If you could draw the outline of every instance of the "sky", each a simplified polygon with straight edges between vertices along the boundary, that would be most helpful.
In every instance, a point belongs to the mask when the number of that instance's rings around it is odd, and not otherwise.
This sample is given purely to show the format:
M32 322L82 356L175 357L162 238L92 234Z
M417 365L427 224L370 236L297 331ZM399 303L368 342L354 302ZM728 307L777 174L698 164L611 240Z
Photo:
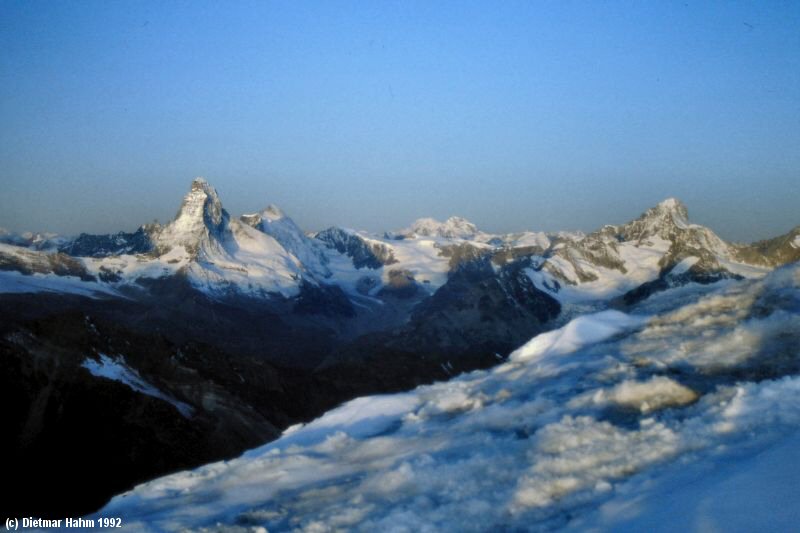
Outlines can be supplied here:
M746 241L775 236L800 223L800 2L388 2L122 2L118 1L44 2L0 1L0 228L65 233L130 231L147 221L172 219L194 176L203 176L214 185L233 216L277 204L307 230L334 225L376 231L404 228L418 217L465 216L486 231L596 229L604 224L625 222L666 197L678 197L687 205L693 221L710 226L725 239Z

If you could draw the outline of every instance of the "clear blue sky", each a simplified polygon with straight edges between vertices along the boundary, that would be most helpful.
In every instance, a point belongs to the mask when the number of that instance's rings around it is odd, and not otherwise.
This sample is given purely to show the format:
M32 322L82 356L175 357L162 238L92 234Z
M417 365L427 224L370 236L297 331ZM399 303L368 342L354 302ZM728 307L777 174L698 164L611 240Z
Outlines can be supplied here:
M668 195L685 201L692 217L729 239L749 240L783 233L800 221L800 2L380 2L47 2L3 0L0 4L0 227L69 233L131 230L152 219L170 220L194 176L202 175L215 185L231 214L254 211L276 202L307 230L339 225L376 231L404 227L417 217L463 215L488 231L584 229L625 221Z

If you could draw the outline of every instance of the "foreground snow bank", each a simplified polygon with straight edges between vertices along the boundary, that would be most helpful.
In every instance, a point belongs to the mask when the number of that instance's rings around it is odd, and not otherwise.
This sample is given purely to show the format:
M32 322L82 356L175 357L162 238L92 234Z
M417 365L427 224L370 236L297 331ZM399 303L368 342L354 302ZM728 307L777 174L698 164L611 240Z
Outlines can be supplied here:
M537 337L511 355L508 362L488 372L477 372L402 394L356 399L304 426L291 428L278 440L228 462L217 463L150 482L112 500L100 514L124 517L128 526L147 531L235 531L281 530L438 531L544 530L554 528L651 530L647 517L659 515L666 529L703 530L704 523L738 526L715 514L728 512L716 492L746 485L748 470L763 484L771 483L777 461L753 461L752 456L794 433L800 421L800 304L800 268L781 269L763 280L733 284L651 319L610 311L579 318L559 330ZM700 509L690 497L671 501L660 496L672 490L699 495L714 503ZM783 524L756 509L747 523ZM716 480L702 481L718 465L726 465L730 473ZM778 450L779 459L797 462L796 447ZM695 522L673 514L684 509L694 513Z

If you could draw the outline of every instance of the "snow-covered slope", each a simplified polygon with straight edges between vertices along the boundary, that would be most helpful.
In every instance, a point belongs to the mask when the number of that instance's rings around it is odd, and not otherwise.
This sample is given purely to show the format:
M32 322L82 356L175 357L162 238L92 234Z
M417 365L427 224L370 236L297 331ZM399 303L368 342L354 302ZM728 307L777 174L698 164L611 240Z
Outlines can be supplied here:
M677 301L666 293L648 304L646 316L609 311L577 318L562 328L533 338L492 371L480 371L406 393L353 400L306 425L289 428L282 438L235 459L152 481L112 500L98 515L126 517L127 525L143 531L247 531L266 530L447 531L548 530L559 528L650 530L651 516L659 516L661 529L705 531L706 524L735 524L726 516L725 489L746 486L746 480L775 477L781 461L798 462L797 447L792 447L800 418L800 265L777 269L763 279L731 282L687 302L685 292ZM785 510L776 520L769 505L753 508L749 521L770 530L787 523ZM665 491L680 485L709 503L700 508L695 501L664 498ZM692 508L698 523L670 511ZM752 459L766 449L767 459Z
M293 220L286 215L276 205L271 205L258 214L242 215L241 220L246 224L271 236L289 252L294 255L304 267L318 277L327 278L332 274L327 265L329 260L322 245L318 242L306 236Z

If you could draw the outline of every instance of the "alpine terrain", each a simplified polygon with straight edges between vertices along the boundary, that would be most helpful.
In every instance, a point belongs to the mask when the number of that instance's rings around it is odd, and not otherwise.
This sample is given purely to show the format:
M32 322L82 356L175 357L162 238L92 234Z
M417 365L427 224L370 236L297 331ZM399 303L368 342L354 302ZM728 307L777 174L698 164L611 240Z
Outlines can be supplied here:
M644 211L638 219L585 234L579 232L490 234L461 217L416 220L407 228L376 234L338 227L306 232L276 205L240 217L227 212L214 186L195 178L172 221L108 235L64 236L0 231L0 394L6 407L4 452L16 490L3 504L10 516L114 516L143 531L510 530L588 529L645 530L693 527L701 521L726 531L771 510L773 525L792 518L779 499L799 496L776 465L796 462L800 359L800 226L773 239L747 244L725 242L710 229L691 222L685 205L672 197ZM778 490L774 502L758 495L759 507L720 496L741 485ZM661 496L677 486L692 487L670 502Z

